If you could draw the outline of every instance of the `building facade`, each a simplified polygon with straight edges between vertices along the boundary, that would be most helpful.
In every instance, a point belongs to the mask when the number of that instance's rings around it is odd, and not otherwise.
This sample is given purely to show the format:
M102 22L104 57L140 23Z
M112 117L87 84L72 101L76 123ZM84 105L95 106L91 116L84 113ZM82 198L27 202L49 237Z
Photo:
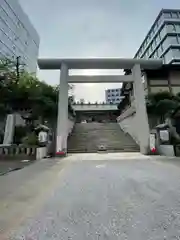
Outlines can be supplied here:
M7 58L16 61L16 58L19 57L19 61L24 67L28 71L33 73L36 72L37 64L37 60L40 40L38 34L25 13L17 0L0 0L0 58Z
M105 95L106 103L109 104L119 104L121 100L121 88L116 88L118 89L109 89L105 90Z
M157 69L151 69L153 70L148 69L144 69L143 72L142 76L142 80L144 87L145 95L146 97L151 94L155 94L161 92L169 92L174 95L176 95L180 93L180 64L164 64L161 68ZM120 103L119 108L121 112L125 111L131 107L135 107L133 83L124 83L121 90L121 96L124 97Z
M180 10L170 9L162 9L151 28L150 29L143 42L135 55L135 58L143 58L148 59L150 58L155 59L162 58L164 63L164 64L168 64L172 63L175 64L179 64L180 62Z

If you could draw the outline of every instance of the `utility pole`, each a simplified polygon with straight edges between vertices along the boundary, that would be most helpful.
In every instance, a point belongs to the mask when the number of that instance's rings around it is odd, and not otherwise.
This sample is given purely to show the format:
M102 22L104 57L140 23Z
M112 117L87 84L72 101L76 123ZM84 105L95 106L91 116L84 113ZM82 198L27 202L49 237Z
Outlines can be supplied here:
M19 69L20 65L20 60L21 56L17 56L16 59L16 69L17 79L17 83L19 81L20 73Z

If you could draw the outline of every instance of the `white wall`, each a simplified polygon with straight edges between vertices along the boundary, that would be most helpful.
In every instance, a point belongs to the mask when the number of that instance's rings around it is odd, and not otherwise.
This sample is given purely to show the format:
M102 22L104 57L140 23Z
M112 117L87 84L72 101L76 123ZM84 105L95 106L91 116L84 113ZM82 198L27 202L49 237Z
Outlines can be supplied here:
M46 157L47 155L47 147L40 147L36 149L36 160L40 160Z
M139 144L138 139L137 130L136 117L136 113L134 107L130 107L117 118L117 121L123 131L127 133L135 140L137 144Z
M98 105L94 104L86 104L80 105L82 104L77 104L72 106L75 111L97 111L108 110L106 111L111 110L118 110L117 106L115 103L114 105L112 104L113 105L109 104L96 104Z

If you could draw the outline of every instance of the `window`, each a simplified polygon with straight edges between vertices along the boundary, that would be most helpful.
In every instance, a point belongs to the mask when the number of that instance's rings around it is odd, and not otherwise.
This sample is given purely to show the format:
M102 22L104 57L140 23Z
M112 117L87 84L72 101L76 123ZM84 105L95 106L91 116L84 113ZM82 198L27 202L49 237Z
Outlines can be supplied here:
M141 58L145 58L145 54L143 54Z
M155 59L159 58L158 51L155 51L154 56Z
M146 48L147 44L148 44L147 39L146 37L144 44L144 48Z
M116 89L116 92L119 92L119 89Z
M156 57L155 56L154 52L151 57L152 58Z
M153 50L152 45L151 43L149 46L150 54L151 54Z
M176 12L172 12L172 18L176 18L174 19L179 18L178 13Z
M160 42L161 41L161 37L159 32L157 35L157 41Z
M180 49L172 49L174 59L175 58L180 58Z
M168 39L170 44L178 44L178 41L177 36L169 36Z
M145 54L144 58L147 59L148 57L147 52L145 52Z
M171 18L171 13L170 12L166 12L165 14L164 12L164 17L167 18Z
M153 51L155 49L156 45L155 38L153 42L152 41L152 45Z
M119 94L116 94L116 96L119 96Z
M157 36L156 36L154 40L155 42L156 47L157 46L159 42Z
M154 25L154 32L156 32L157 28L158 28L157 23Z
M158 21L159 23L160 26L163 20L164 19L162 14L161 14Z
M149 36L150 40L152 37L152 31L150 31Z
M108 93L108 97L112 97L109 95Z
M160 32L160 38L163 39L166 34L166 29L167 28L163 27Z
M144 42L142 46L142 50L144 51L146 47L146 43Z
M161 46L159 46L157 50L158 56L161 56L162 52Z
M163 52L164 51L163 46L164 45L160 44L161 51Z
M111 97L114 97L114 94L112 94Z
M117 98L116 100L119 101L121 99Z
M167 64L171 62L173 58L172 49L170 49L164 56L165 63Z
M114 92L116 90L112 89L111 91Z
M174 24L168 24L167 27L167 32L169 33L176 32L176 29Z
M147 43L149 43L150 39L150 35L148 35L147 38Z
M156 23L157 27L158 28L160 24L159 18Z
M149 57L149 47L146 52L146 56Z
M175 24L175 28L177 33L180 33L180 24Z
M164 50L166 50L169 46L169 42L167 37L163 42L162 45Z

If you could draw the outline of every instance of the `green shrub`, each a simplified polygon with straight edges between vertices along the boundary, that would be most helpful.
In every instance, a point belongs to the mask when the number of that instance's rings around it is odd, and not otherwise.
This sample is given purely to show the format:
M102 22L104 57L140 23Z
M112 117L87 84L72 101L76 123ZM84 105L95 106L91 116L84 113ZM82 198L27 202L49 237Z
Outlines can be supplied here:
M22 139L22 141L23 145L30 146L34 146L38 145L38 138L36 134L34 133L36 132L33 132L27 135L27 136Z

